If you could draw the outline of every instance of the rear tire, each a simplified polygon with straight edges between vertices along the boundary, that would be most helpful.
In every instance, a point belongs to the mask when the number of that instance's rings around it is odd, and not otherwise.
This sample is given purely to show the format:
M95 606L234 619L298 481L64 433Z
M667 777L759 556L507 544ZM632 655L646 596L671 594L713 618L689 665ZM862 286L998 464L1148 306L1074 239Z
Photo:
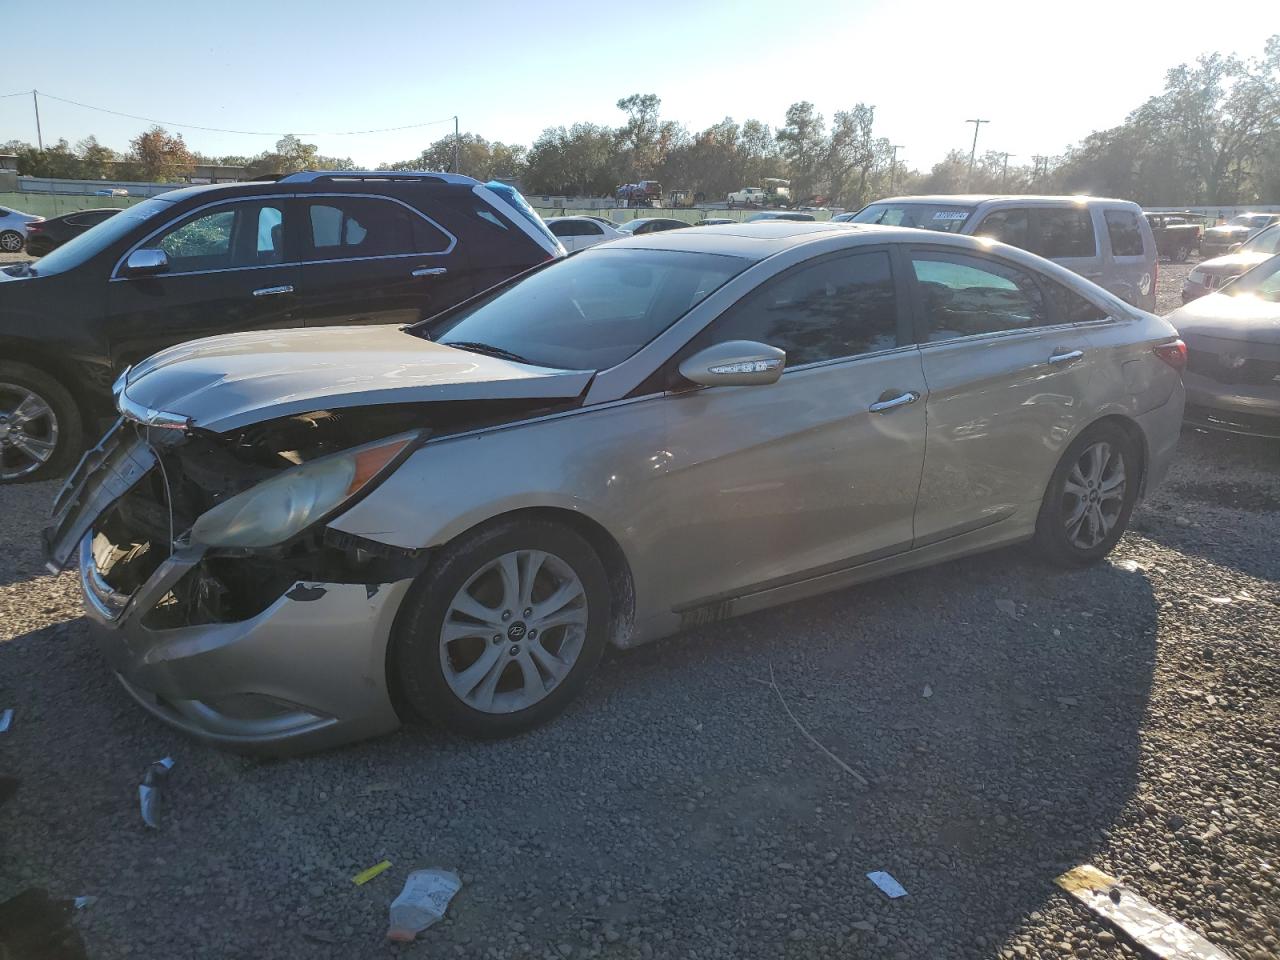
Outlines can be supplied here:
M41 481L61 476L84 448L84 428L79 408L69 391L53 377L41 369L21 362L0 361L0 484Z
M446 546L413 586L395 623L389 659L393 681L406 702L421 716L463 735L486 740L521 734L557 716L583 688L604 653L611 617L611 598L606 570L591 546L575 532L551 521L514 519L490 524Z
M1051 478L1038 516L1034 540L1037 550L1049 561L1060 566L1073 567L1096 563L1111 551L1125 531L1142 482L1142 464L1139 450L1126 432L1114 423L1100 423L1086 429L1066 450Z
M1175 249L1173 260L1178 263L1186 263L1189 257L1189 248L1185 245L1181 245Z
M21 233L11 230L0 232L0 251L7 253L16 253L21 252L25 244L25 238Z

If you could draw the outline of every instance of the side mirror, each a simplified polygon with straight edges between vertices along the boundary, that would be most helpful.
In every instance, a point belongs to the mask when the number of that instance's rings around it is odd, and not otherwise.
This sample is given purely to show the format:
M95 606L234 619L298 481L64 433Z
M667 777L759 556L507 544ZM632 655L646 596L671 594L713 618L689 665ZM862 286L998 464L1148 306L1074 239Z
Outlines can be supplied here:
M125 274L131 276L146 276L158 274L167 270L169 266L167 255L162 249L154 248L140 248L131 253L125 265Z
M775 383L785 368L786 353L782 350L759 342L737 340L713 344L685 359L679 366L679 373L689 381L706 386L740 386Z

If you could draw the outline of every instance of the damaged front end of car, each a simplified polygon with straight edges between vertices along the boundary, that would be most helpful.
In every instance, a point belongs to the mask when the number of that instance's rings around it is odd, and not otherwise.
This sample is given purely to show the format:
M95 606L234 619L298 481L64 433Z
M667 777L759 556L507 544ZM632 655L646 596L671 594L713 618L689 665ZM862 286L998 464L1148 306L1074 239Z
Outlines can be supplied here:
M59 497L44 541L55 570L77 558L86 607L102 651L132 696L155 715L199 737L238 749L283 753L322 747L389 731L399 724L385 677L386 644L400 600L429 560L428 550L397 547L331 529L326 523L365 496L435 434L528 415L547 401L513 400L394 404L315 411L268 420L220 433L204 430L176 415L134 408L121 399L122 419L80 464Z

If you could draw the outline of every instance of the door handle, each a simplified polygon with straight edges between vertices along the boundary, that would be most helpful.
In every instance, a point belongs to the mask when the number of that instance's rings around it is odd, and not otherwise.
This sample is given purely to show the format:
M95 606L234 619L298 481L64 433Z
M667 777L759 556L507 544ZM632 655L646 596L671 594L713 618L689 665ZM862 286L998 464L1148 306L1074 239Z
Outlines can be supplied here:
M1077 350L1053 354L1048 359L1049 364L1064 364L1073 362L1084 356L1083 350Z
M869 412L881 413L916 402L920 397L919 393L913 391L909 391L898 396L885 400L878 401L870 405Z
M280 285L278 286L266 287L257 289L253 291L253 297L262 297L293 293L295 288L291 285Z
M411 276L415 278L446 275L448 269L441 267L420 267L415 269L411 272Z

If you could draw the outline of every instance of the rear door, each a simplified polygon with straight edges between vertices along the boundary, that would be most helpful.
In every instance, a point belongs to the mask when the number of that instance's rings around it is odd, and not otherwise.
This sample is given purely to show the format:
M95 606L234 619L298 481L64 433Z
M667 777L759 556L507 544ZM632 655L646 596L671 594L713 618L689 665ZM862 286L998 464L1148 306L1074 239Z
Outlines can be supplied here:
M168 259L168 268L155 276L129 276L125 264L129 254L122 256L108 285L106 328L113 366L118 370L172 344L207 336L246 330L298 326L294 292L297 276L286 232L293 214L288 198L272 197L219 202L199 209L168 224L133 248L160 248Z
M927 406L928 438L915 521L915 546L923 546L1003 521L1033 522L1050 475L1065 444L1088 414L1088 390L1096 361L1084 326L1106 314L1054 281L994 256L980 256L937 247L920 246L909 249L918 321L916 331L928 393Z
M1034 208L1033 243L1028 249L1067 268L1099 284L1103 284L1106 278L1102 252L1099 241L1100 223L1095 222L1093 211L1086 205L1040 206Z
M912 345L887 249L862 250L814 259L778 275L728 310L679 354L677 360L715 342L750 339L784 349L787 368L775 385L689 389L667 397L668 443L654 458L654 467L671 471L660 501L681 523L664 525L667 590L676 609L779 586L908 550L925 441L924 386L919 353Z
M473 281L455 235L404 202L380 195L302 195L297 200L301 254L297 286L298 310L305 326L396 323L411 324L464 300L474 292Z
M1155 310L1155 292L1154 285L1157 256L1155 241L1150 226L1137 209L1126 207L1102 207L1097 210L1102 217L1108 250L1105 275L1101 285L1127 302L1146 310Z

